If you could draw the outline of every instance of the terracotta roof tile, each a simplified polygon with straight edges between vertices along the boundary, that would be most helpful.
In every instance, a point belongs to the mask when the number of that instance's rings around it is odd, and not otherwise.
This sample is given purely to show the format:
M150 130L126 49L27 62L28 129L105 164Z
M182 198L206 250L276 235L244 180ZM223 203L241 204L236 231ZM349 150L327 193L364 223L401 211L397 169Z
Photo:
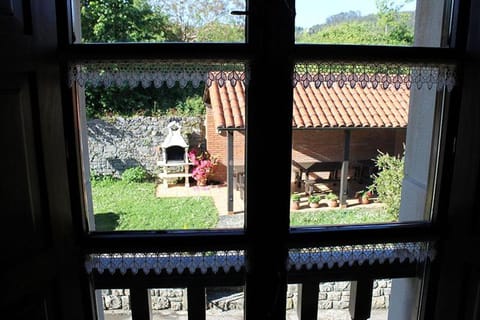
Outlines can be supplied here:
M293 93L293 112L292 127L297 128L338 128L355 127L378 128L406 128L408 119L409 90L401 87L398 91L392 86L386 89L379 86L375 89L371 88L362 88L358 86L352 88L347 84L341 88L335 82L330 89L323 85L317 89L313 83L305 89L300 83L295 86ZM239 82L236 86L232 86L228 80L221 88L215 80L207 90L213 113L215 125L218 129L239 128L245 128L245 86Z

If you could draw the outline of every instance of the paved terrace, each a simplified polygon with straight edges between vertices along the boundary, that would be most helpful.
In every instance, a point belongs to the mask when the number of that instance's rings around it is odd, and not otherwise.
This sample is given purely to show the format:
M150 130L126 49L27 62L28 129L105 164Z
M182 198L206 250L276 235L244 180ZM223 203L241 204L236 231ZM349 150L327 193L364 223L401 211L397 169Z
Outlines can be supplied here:
M157 197L181 197L204 196L211 196L214 200L217 209L219 213L219 222L216 228L242 228L244 224L244 201L240 197L240 192L234 189L234 214L228 214L227 189L226 184L218 185L199 186L193 185L186 187L182 184L171 184L167 189L160 183L156 190ZM356 192L365 188L365 185L360 184L353 180L349 181L349 197L347 200L347 207L360 206L365 206L359 204L355 196ZM331 191L338 194L339 188L339 182L326 182L324 183L315 183L313 188L315 193L325 194ZM291 189L298 192L302 195L300 211L317 210L309 208L308 203L308 197L301 188L297 188L293 182ZM321 201L325 203L321 208L327 209L326 200ZM378 205L379 204L372 203L368 205Z

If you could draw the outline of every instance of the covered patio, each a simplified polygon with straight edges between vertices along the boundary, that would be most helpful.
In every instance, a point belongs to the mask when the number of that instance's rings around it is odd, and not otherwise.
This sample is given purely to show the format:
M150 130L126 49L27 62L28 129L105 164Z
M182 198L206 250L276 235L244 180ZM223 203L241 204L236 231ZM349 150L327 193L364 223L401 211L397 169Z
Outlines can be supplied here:
M341 205L346 206L352 181L364 186L374 169L372 160L377 156L379 151L397 155L402 153L406 135L410 91L403 87L396 89L391 86L386 89L380 86L374 88L357 86L352 88L348 85L340 86L335 81L330 88L325 85L317 87L312 83L305 87L299 82L293 89L292 154L292 192L318 183L332 182L338 184L338 194ZM228 210L233 209L233 191L244 173L242 169L245 149L245 88L243 83L233 86L227 81L221 86L214 81L205 91L204 100L207 107L206 124L207 149L216 154L224 165L217 171L216 178L228 185ZM273 165L270 172L266 172L266 179L271 174L275 174ZM275 121L274 110L272 110L272 121ZM271 131L271 137L275 140L275 133Z

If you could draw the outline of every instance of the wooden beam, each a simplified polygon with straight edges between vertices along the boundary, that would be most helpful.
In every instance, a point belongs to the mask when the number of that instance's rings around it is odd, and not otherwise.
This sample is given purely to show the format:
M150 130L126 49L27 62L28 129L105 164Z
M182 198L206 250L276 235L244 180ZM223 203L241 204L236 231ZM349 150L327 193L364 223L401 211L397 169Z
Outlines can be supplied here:
M347 206L348 190L348 170L349 166L350 146L350 137L351 135L350 130L344 130L344 140L343 159L341 171L341 176L339 196L340 200L340 204L343 208Z
M350 293L350 305L349 309L351 318L353 320L365 320L370 319L373 288L373 279L369 279L365 278L360 280L351 282Z
M206 316L205 309L206 300L205 289L204 287L194 286L189 286L187 289L188 316L188 320L205 320Z
M147 288L143 287L138 287L134 288L130 288L130 299L131 299L130 303L132 314L132 320L147 320L152 319L150 303L150 296Z
M316 320L318 316L318 302L319 286L319 282L315 281L310 281L298 285L297 294L297 311L298 319L305 320Z
M255 5L247 7L249 14L248 43L255 52L255 58L249 62L249 75L246 117L247 128L246 133L246 161L245 210L246 214L245 231L247 242L245 261L246 268L245 281L245 319L285 320L287 287L286 274L286 267L288 256L288 248L286 244L288 238L290 219L289 215L291 187L292 130L293 94L292 86L293 66L291 53L294 41L294 0L274 1L255 1ZM275 190L275 201L270 202L268 210L264 210L266 186ZM275 170L285 174L266 173L266 161L272 161L272 149L275 154ZM274 78L276 86L268 87L264 83L270 83ZM272 228L272 221L275 221L275 228ZM275 122L271 121L274 113Z

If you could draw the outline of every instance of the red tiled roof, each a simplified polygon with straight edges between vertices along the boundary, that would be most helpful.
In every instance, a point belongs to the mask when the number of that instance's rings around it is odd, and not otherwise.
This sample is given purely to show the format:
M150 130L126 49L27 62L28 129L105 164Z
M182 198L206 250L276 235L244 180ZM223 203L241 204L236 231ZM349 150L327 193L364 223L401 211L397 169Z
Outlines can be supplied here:
M294 89L293 118L292 124L294 128L343 128L347 127L356 128L407 128L410 91L402 87L398 90L391 86L385 90L379 86L375 89L371 88L351 87L347 85L341 88L335 82L331 88L322 85L317 89L313 83L305 89L299 82ZM219 129L243 129L245 122L245 88L242 82L237 82L236 86L232 86L228 80L221 88L216 81L207 89L207 101L211 103L215 125Z

